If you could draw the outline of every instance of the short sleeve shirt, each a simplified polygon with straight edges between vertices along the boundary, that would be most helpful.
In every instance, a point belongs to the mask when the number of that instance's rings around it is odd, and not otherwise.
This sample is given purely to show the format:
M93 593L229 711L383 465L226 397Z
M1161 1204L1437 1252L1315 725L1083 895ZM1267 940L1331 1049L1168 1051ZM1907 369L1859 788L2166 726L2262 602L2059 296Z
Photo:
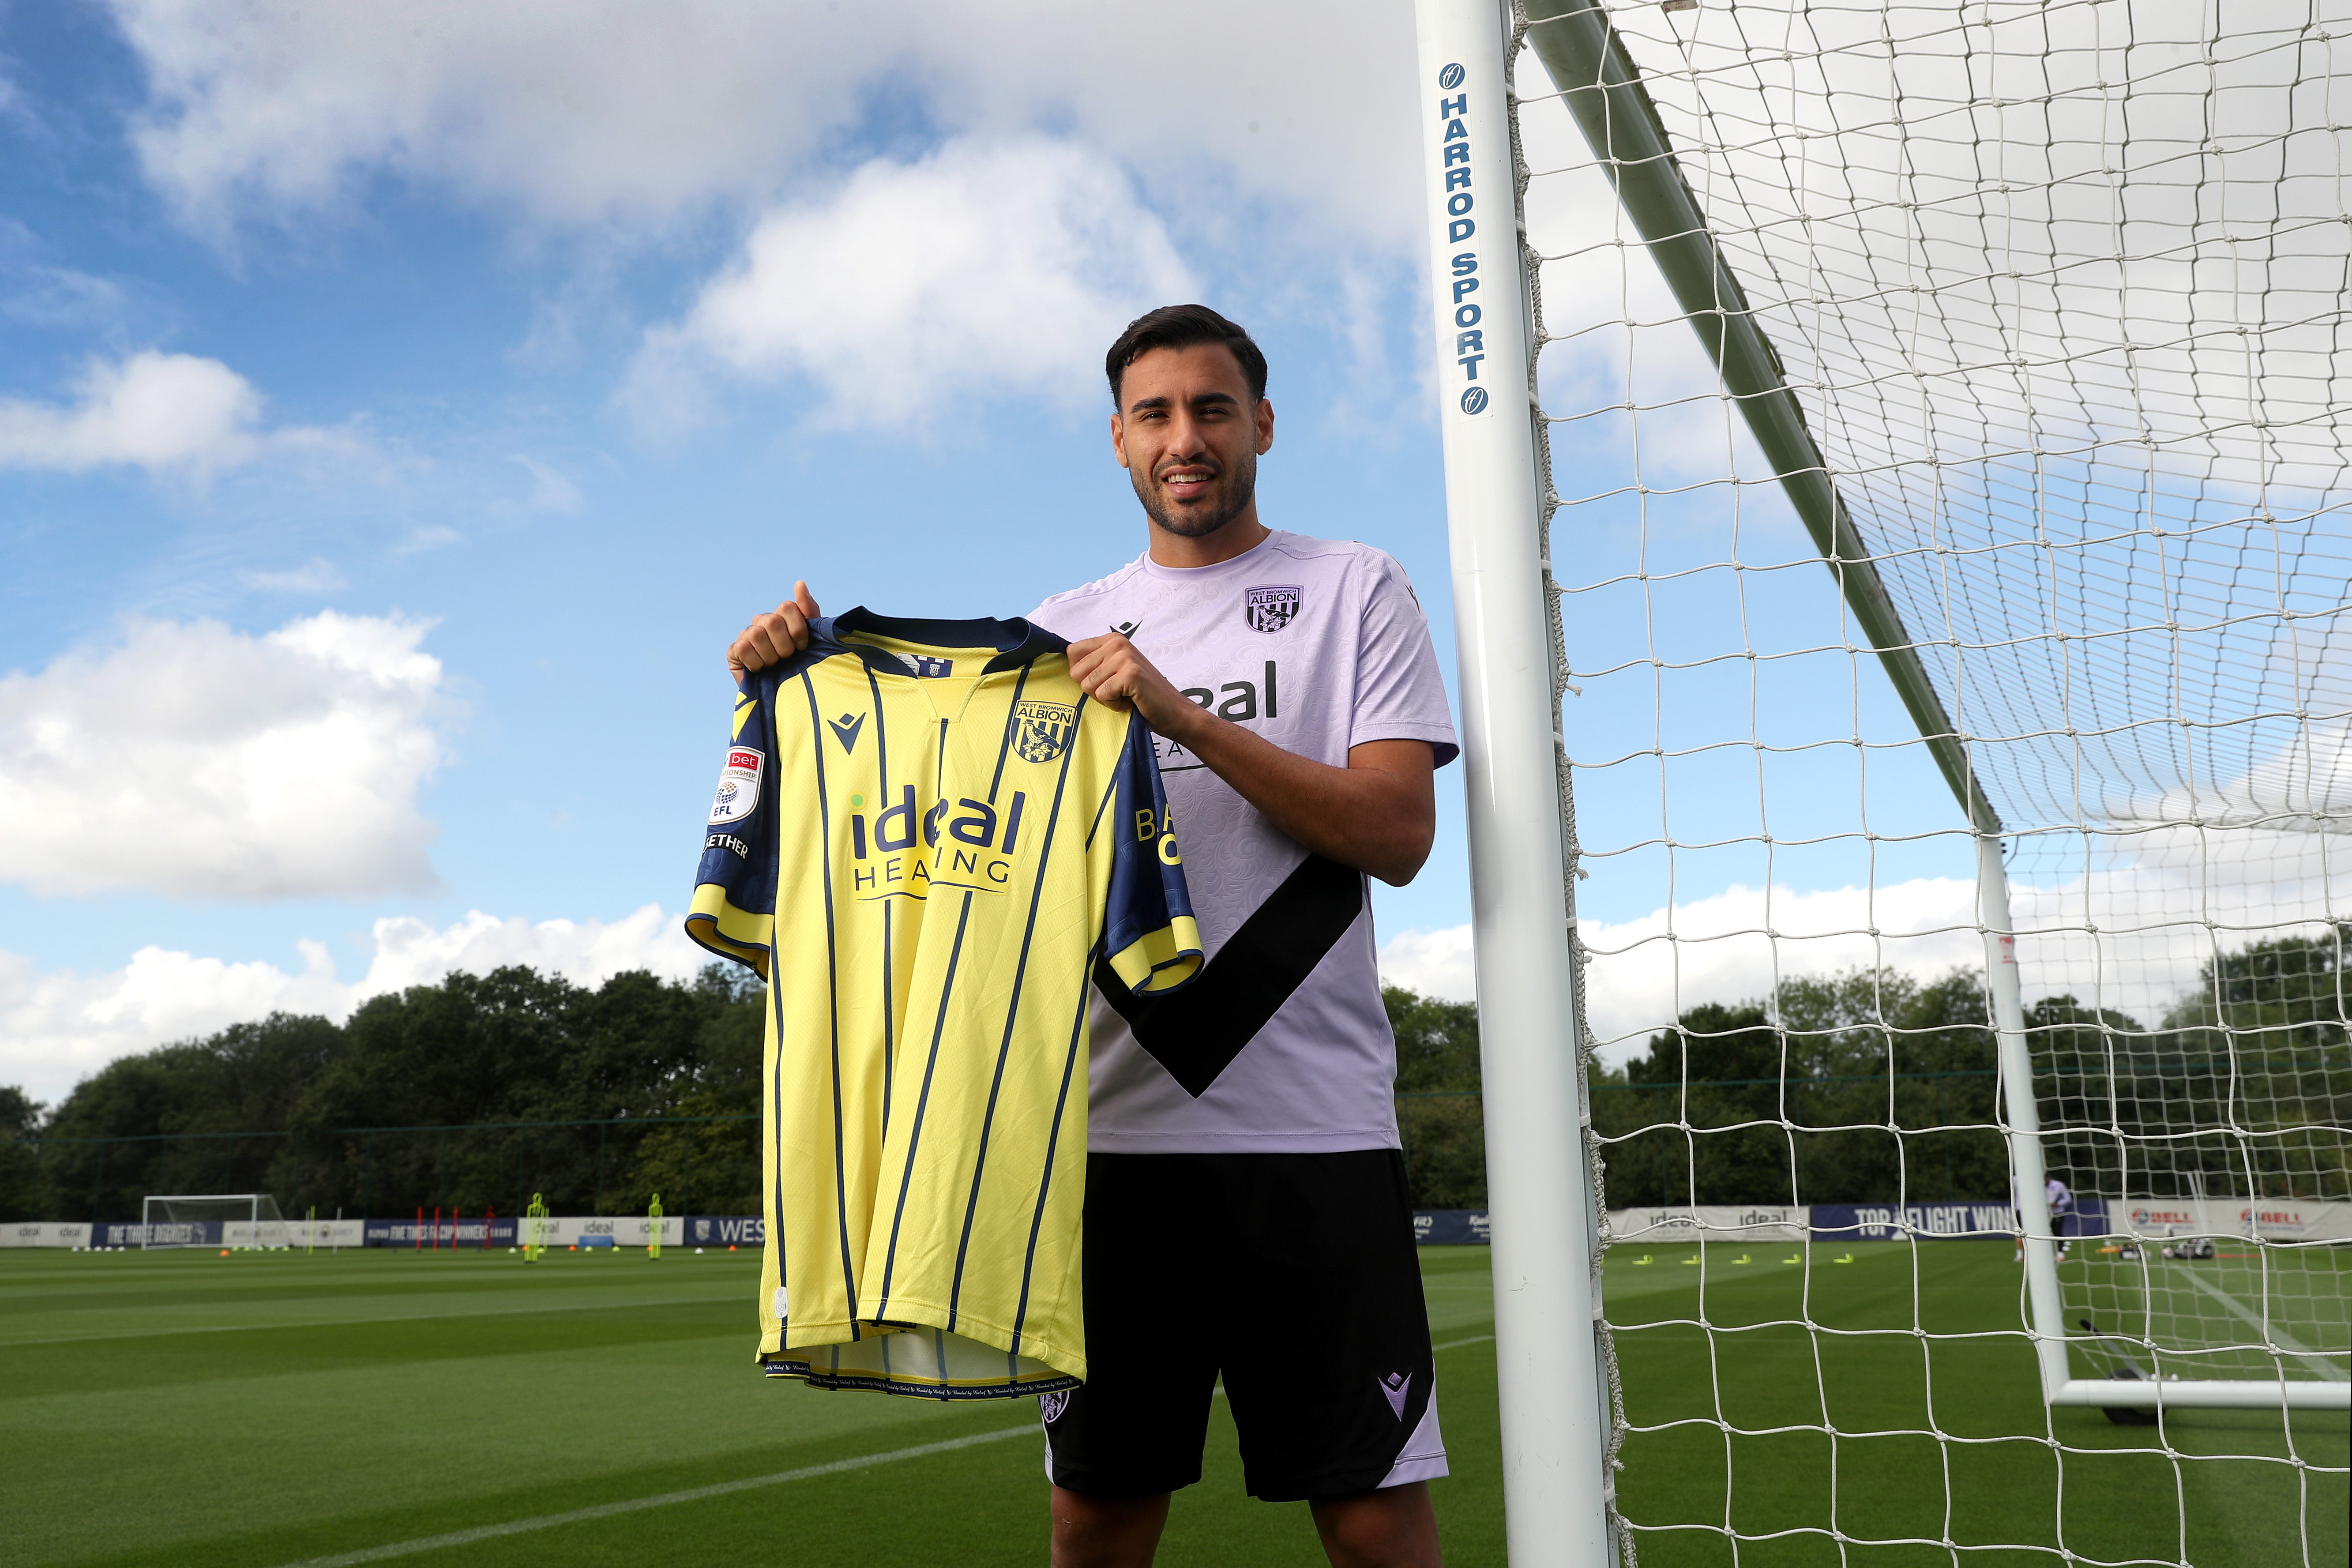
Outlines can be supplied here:
M1367 878L1307 853L1187 751L1155 736L1163 785L1184 841L1186 879L1208 966L1184 993L1146 1003L1099 970L1091 1023L1089 1147L1097 1152L1321 1152L1397 1146L1394 1043L1381 999ZM1125 635L1192 700L1299 756L1343 767L1353 745L1399 738L1429 742L1442 766L1459 752L1425 618L1406 575L1391 556L1369 546L1277 531L1241 557L1203 568L1169 568L1141 557L1100 581L1046 600L1028 618L1071 642L1113 631Z

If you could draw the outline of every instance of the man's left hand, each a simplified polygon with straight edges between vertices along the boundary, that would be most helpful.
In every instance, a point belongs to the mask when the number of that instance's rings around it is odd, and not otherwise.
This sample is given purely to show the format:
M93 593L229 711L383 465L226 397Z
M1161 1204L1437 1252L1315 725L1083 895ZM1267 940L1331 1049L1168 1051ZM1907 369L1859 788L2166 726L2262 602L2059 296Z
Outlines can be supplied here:
M1223 719L1186 697L1123 636L1109 634L1071 644L1067 653L1073 678L1089 697L1115 711L1137 711L1158 734L1184 748L1290 837L1309 849L1397 886L1409 882L1427 858L1434 835L1433 749L1423 740L1386 739L1352 744L1345 767L1331 766L1289 752L1242 723Z
M1072 677L1089 697L1116 711L1138 711L1157 732L1180 742L1202 715L1202 710L1186 697L1123 635L1108 634L1070 644L1068 657Z

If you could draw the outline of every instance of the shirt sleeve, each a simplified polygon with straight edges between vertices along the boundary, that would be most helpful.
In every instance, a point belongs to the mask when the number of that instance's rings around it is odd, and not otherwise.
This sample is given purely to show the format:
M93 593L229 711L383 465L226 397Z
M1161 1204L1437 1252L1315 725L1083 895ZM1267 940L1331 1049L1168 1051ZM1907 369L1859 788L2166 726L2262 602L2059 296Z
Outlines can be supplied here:
M708 818L692 902L685 922L688 935L707 950L746 965L766 978L775 898L777 811L772 716L773 680L761 680L751 693L737 693L730 738Z
M1350 747L1377 740L1414 739L1430 742L1441 768L1459 755L1459 747L1425 616L1401 567L1386 555L1378 555L1375 578L1363 612L1349 743Z
M1103 830L1111 836L1111 863L1102 947L1103 957L1128 989L1139 994L1161 994L1186 985L1202 967L1202 950L1150 730L1139 716L1130 721L1111 787L1114 797Z

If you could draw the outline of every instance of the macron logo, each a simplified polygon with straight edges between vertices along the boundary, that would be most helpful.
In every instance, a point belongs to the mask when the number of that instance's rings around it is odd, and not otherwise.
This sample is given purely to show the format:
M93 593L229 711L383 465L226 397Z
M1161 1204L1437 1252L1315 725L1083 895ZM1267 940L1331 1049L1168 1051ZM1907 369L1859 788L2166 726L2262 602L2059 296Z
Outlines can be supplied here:
M1401 1423L1404 1405L1409 1394L1411 1374L1392 1374L1376 1379L1397 1420Z
M827 721L846 753L853 753L866 717L863 713L855 716L845 713L839 719Z

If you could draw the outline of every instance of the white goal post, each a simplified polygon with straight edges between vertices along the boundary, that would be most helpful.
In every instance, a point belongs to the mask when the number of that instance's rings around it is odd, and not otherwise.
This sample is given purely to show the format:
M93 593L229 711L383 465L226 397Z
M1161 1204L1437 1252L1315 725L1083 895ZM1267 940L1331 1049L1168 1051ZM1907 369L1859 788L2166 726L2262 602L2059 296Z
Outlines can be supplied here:
M295 1231L283 1218L273 1195L266 1194L151 1194L142 1200L141 1246L150 1250L185 1247L282 1249L296 1244Z
M1511 1547L1515 1563L1631 1560L1611 1482L1628 1422L1612 1342L1599 1211L1654 1149L1661 1207L1871 1200L1896 1217L1870 1239L1939 1236L1923 1197L2014 1203L2021 1320L2045 1409L2343 1411L2349 1402L2346 1240L2352 1240L2352 547L2349 128L2352 5L2177 0L1908 5L1839 0L1417 0L1419 88L1465 750ZM1646 1123L1596 1126L1596 1074L1665 1063ZM1874 1111L1801 1056L1832 1035L1877 1065ZM1750 1037L1778 1042L1763 1080L1699 1068ZM1806 1163L1874 1137L1889 1152L1876 1176ZM1704 1094L1762 1081L1764 1107L1735 1123ZM1733 1186L1727 1150L1780 1150ZM1794 1325L1832 1354L1841 1342L1808 1311Z

